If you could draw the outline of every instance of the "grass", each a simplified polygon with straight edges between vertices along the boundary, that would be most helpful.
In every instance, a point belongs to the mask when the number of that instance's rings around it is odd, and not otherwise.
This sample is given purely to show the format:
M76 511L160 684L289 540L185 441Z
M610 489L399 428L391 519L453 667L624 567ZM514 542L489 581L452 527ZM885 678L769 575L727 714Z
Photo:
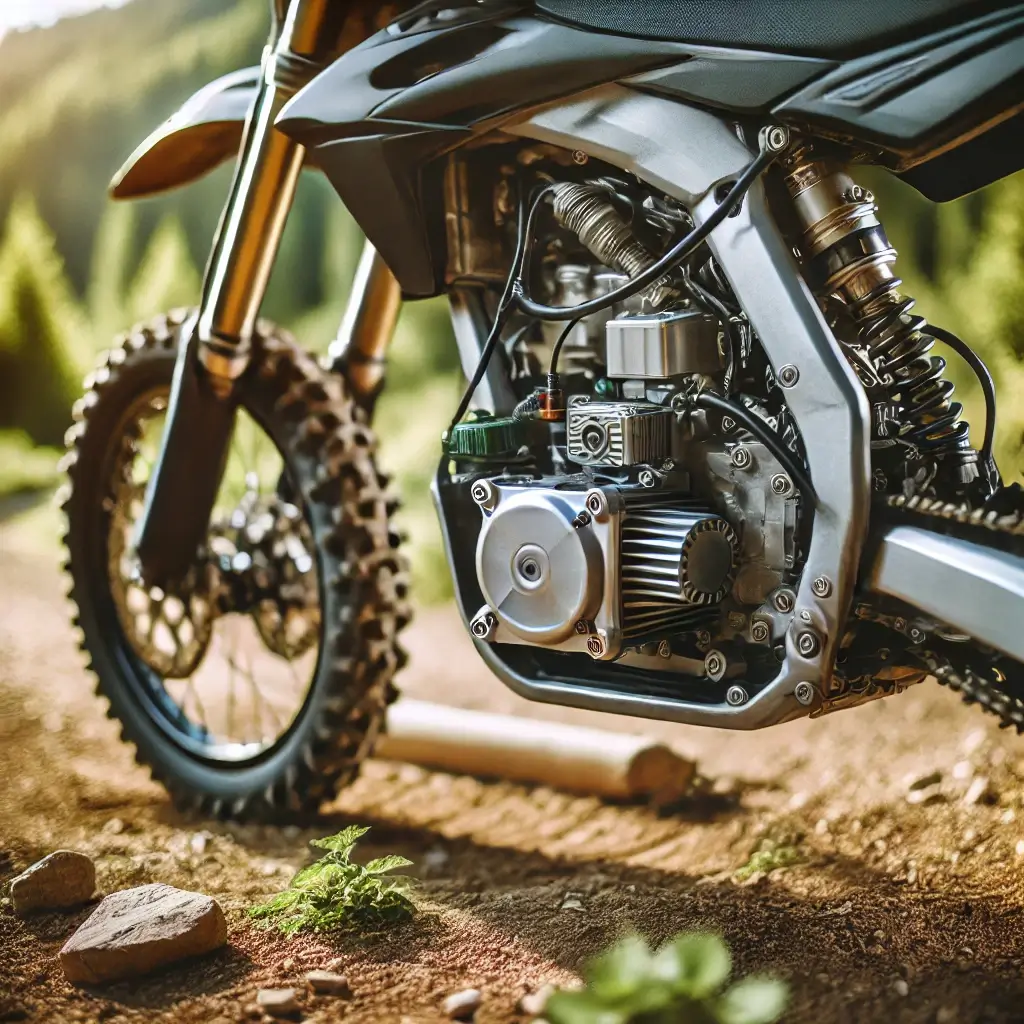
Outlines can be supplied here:
M411 864L405 857L393 855L372 860L364 865L352 862L351 855L359 839L369 831L367 827L351 826L332 836L313 841L312 845L326 851L326 855L297 874L288 888L265 902L250 909L253 918L275 926L288 936L302 931L317 932L344 930L375 930L409 919L414 912L414 906L407 894L407 883L403 878L387 877L388 873Z
M765 841L758 850L753 853L747 863L742 866L734 873L734 877L740 881L746 880L758 873L768 873L800 863L803 859L798 849L794 846Z
M57 468L59 453L53 449L34 446L26 434L20 431L0 431L0 498L24 493L49 489L58 483L60 475Z

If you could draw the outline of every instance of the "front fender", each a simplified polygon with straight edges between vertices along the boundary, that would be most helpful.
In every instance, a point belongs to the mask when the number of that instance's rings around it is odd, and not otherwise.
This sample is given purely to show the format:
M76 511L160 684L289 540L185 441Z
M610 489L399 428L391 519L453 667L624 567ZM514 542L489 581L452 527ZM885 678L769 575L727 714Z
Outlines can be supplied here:
M238 153L245 122L258 90L262 72L260 66L255 66L230 73L210 83L191 96L180 108L141 143L113 177L109 192L114 199L130 199L155 194L195 180Z

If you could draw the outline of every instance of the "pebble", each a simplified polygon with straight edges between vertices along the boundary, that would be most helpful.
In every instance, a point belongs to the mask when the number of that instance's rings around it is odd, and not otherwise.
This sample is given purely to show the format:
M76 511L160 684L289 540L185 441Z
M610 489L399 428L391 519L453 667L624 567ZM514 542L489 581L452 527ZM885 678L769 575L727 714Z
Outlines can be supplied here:
M573 910L581 912L586 912L580 898L580 894L572 892L566 894L561 903L559 909L562 910Z
M327 963L324 969L329 972L342 973L347 961L342 957L336 957Z
M117 816L108 820L104 825L102 831L108 834L118 835L123 833L126 827L124 821Z
M451 1020L470 1020L482 1004L482 992L477 989L467 989L448 996L442 1006L443 1011Z
M936 770L923 776L918 777L909 782L908 789L912 791L922 790L942 783L942 775L940 771Z
M532 1017L538 1017L544 1012L548 999L556 990L554 985L546 984L538 990L528 993L521 997L517 1007L520 1012Z
M352 996L352 991L344 974L337 974L333 971L309 971L306 975L306 980L317 995L326 996Z
M893 988L897 995L901 997L907 997L909 994L909 986L906 980L901 978L894 981Z
M109 894L60 950L60 961L66 977L74 983L95 984L139 975L182 959L210 952L225 945L227 932L224 914L218 903L209 896L154 883Z
M283 988L281 989L260 989L257 994L257 1005L264 1013L273 1018L284 1018L296 1016L301 1011L296 998L296 992L294 988Z
M972 763L968 760L963 760L954 765L951 772L953 778L961 781L968 779L973 775L974 769Z
M984 801L987 803L991 796L989 778L978 775L971 783L966 793L963 798L963 803L968 806L972 806Z
M90 899L95 889L95 867L93 861L86 855L72 851L61 850L50 854L13 879L10 888L10 895L15 914L22 916L37 911L60 909L81 905Z
M1018 840L1015 846L1015 852L1017 856L1024 856L1024 839Z

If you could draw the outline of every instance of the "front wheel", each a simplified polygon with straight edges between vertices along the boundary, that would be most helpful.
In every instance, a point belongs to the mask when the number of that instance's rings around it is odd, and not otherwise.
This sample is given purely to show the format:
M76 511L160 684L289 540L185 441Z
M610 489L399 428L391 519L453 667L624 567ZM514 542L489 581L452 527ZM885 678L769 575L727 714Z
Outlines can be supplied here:
M248 372L237 382L238 414L225 472L205 543L188 575L172 592L144 586L136 570L130 543L160 439L185 310L135 328L111 350L88 380L68 436L65 543L77 623L98 688L137 754L180 806L220 816L270 816L315 809L353 778L380 728L403 655L395 637L408 620L406 568L388 521L394 507L374 461L374 436L338 377L330 375L283 333L261 323Z

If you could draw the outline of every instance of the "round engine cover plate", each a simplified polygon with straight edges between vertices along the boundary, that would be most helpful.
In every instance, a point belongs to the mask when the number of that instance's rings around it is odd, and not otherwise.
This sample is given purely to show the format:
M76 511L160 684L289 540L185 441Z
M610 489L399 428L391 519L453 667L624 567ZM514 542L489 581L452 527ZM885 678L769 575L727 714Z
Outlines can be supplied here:
M592 618L599 608L603 583L603 558L599 543L588 528L577 529L571 524L578 511L560 493L537 488L503 496L493 514L485 520L478 539L476 562L478 579L485 599L501 623L519 638L538 644L558 644L573 635L577 621Z

